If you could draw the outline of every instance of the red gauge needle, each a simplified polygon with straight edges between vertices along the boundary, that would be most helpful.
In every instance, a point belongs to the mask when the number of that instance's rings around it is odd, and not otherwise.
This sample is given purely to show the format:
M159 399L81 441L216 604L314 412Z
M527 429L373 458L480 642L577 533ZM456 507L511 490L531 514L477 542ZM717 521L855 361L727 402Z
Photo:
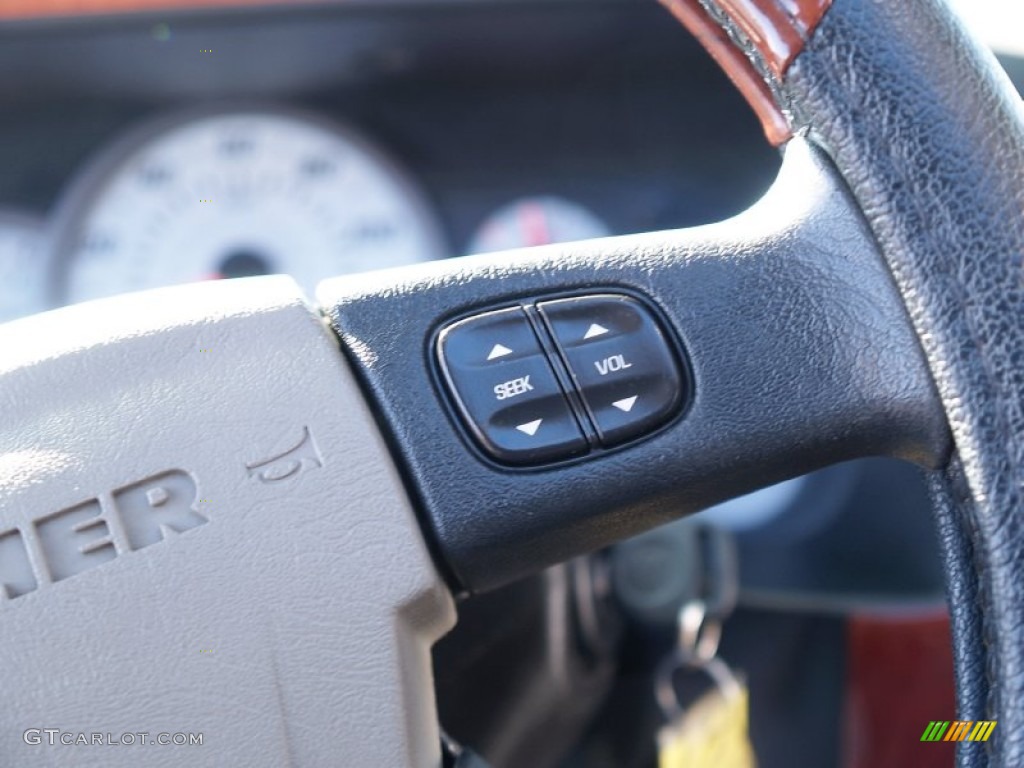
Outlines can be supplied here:
M528 202L521 205L519 209L519 218L524 236L525 244L529 246L538 246L552 243L552 239L544 207L540 204L533 202Z

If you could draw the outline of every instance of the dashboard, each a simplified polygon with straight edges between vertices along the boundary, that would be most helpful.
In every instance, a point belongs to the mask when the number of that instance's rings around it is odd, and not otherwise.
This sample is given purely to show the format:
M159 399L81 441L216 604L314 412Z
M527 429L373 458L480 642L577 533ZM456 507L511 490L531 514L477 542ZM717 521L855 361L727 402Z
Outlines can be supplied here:
M9 75L0 86L0 169L0 320L122 292L183 282L282 272L294 275L308 292L326 276L514 247L703 223L741 211L770 184L779 159L759 138L757 124L694 43L665 20L658 6L603 0L586 4L558 0L538 3L401 3L171 11L19 20L0 24L0 65Z

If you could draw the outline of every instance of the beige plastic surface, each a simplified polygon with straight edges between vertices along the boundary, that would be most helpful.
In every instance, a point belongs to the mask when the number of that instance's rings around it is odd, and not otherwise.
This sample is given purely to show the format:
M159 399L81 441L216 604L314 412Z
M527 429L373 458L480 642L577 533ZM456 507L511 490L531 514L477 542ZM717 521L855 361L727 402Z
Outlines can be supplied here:
M409 503L375 423L333 340L290 279L274 277L185 286L86 304L0 326L0 766L207 766L218 768L271 766L434 767L440 762L428 647L455 622L452 602L429 560Z

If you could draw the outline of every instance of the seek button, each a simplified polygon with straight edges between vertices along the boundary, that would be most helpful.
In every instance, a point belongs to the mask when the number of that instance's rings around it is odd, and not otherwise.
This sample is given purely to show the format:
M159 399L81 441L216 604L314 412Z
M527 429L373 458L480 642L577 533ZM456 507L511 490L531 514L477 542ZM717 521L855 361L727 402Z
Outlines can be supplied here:
M484 313L456 323L444 329L438 338L438 355L445 378L467 426L484 449L495 458L506 463L522 465L558 460L587 451L587 444L565 396L523 310L515 308Z

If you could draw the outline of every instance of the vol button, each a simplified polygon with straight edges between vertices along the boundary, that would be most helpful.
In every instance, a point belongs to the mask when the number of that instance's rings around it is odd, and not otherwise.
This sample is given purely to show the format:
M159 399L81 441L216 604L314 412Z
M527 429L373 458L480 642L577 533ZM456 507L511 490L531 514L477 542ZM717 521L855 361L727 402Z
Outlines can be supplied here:
M605 376L632 368L632 363L627 361L624 354L619 353L594 361L594 365L599 375Z
M644 433L657 426L674 411L681 395L680 381L674 361L657 334L637 334L629 337L598 339L590 343L566 349L565 355L582 397L605 445L612 445Z
M657 427L675 412L684 396L685 383L668 342L653 315L643 304L628 296L605 294L541 302L539 309L561 352L588 412L598 431L603 444L612 445L640 435Z
M626 413L629 413L638 400L638 396L635 395L630 397L612 402L612 406Z

